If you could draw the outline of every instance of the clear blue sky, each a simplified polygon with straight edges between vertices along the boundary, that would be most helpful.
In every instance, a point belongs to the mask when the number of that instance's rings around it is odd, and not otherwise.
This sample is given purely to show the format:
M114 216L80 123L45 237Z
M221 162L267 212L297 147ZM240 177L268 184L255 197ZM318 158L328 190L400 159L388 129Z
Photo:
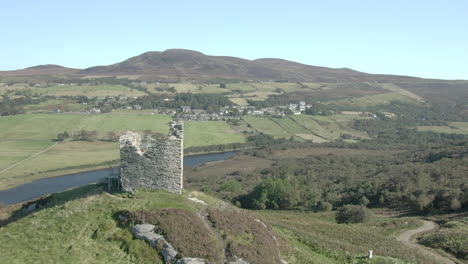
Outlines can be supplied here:
M175 0L156 1L82 0L78 1L24 0L4 0L0 6L0 70L11 70L42 64L57 64L69 67L81 68L115 63L148 51L161 51L171 48L193 49L209 55L225 55L252 59L268 57L282 58L312 65L332 67L346 67L365 72L395 74L448 79L468 79L468 1L434 0L379 0L275 1L246 1L242 0L232 1Z

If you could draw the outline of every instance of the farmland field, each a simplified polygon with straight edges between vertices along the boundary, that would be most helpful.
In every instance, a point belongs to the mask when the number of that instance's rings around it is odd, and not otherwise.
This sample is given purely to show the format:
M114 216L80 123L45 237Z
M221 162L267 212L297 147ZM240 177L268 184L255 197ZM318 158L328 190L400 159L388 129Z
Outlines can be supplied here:
M20 115L0 117L0 158L0 171L20 160L24 159L32 154L50 146L54 143L53 141L56 137L57 133L66 130L83 117L79 115L67 115L45 114L32 115L27 114L25 115Z
M420 131L431 131L439 133L454 134L463 134L468 135L468 122L451 122L449 126L420 126L416 128Z
M104 114L92 115L87 115L86 118L81 119L70 131L88 130L95 130L99 133L115 132L120 133L130 130L136 132L141 132L145 130L150 130L161 133L167 134L169 128L168 123L172 120L170 116L164 115L157 115L143 114L139 115L126 112L119 113Z
M399 92L392 92L381 94L350 98L342 99L334 101L335 104L344 106L355 107L366 107L370 106L387 104L393 101L399 101L407 103L420 103L420 101L413 96L397 91Z
M118 164L119 153L117 144L113 142L77 142L61 142L49 150L33 158L23 162L4 173L0 174L0 189L5 189L37 179L75 173L92 169L100 169L107 168L112 165L115 166Z
M58 85L50 87L42 88L35 88L33 92L43 95L66 96L80 96L78 95L87 96L142 96L147 94L121 85L80 85Z
M95 115L83 114L28 114L0 117L0 172L7 169L7 171L0 173L0 190L35 179L73 173L86 170L102 168L118 164L114 162L119 158L118 144L114 142L99 142L69 141L61 142L47 151L40 153L56 143L57 134L65 131L72 132L83 130L98 132L98 138L104 138L108 132L121 133L128 130L139 132L146 130L167 134L169 128L168 123L173 119L169 116L165 115L138 114L121 111L116 113ZM233 130L226 122L205 121L207 122L185 122L185 148L192 146L201 146L245 142L245 138L240 132ZM15 167L9 167L17 163Z
M202 146L224 144L236 143L240 143L245 142L245 137L241 134L233 130L228 124L224 122L210 121L188 121L184 123L184 148L195 146Z
M254 129L260 132L271 135L271 136L279 138L283 137L284 138L288 138L292 135L290 133L286 131L280 126L269 118L267 117L244 117L243 119Z
M342 115L324 116L298 115L294 115L290 117L309 130L314 132L314 134L326 139L332 140L340 138L342 134L348 134L360 138L368 138L368 136L363 132L355 130L350 127L352 120L357 119L361 119L364 117Z
M352 129L350 126L353 119L362 118L364 117L347 116L343 115L325 116L297 115L291 115L291 116L280 118L256 117L244 117L244 120L254 129L260 132L271 135L275 137L279 137L288 138L292 136L307 140L311 140L315 142L324 142L341 138L341 134L348 134L357 138L368 138L366 133Z
M88 106L77 103L72 100L66 99L51 99L44 102L42 102L38 104L34 104L26 106L25 109L28 112L46 112L51 113L49 112L59 110L62 112L79 112L86 111L86 110Z

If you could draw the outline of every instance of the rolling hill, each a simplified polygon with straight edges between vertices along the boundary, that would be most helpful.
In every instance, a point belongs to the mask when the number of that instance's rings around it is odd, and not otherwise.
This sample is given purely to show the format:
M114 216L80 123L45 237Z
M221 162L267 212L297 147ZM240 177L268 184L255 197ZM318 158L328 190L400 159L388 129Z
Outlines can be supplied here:
M180 49L171 49L161 52L153 51L142 54L112 65L91 67L86 69L75 69L54 65L42 65L14 71L0 71L0 82L15 82L24 81L29 82L40 81L69 80L85 78L118 77L147 81L156 81L170 83L200 83L230 81L283 81L293 83L310 83L340 85L342 90L348 89L350 85L366 83L390 83L423 97L430 97L435 101L444 102L464 102L468 97L468 81L462 80L445 80L427 79L405 76L365 73L346 68L332 68L313 66L285 60L269 58L253 60L224 56L210 56L196 51Z
M279 80L307 82L344 82L368 80L378 78L390 78L372 75L344 68L340 69L312 66L280 59L266 59L248 60L234 57L222 56L211 56L195 51L179 49L170 49L162 52L147 52L115 64L104 66L96 66L81 70L68 68L56 65L44 65L32 67L21 70L0 72L0 77L17 76L50 76L65 75L76 78L86 76L137 76L141 79L177 82L190 81L208 81L216 79L251 80L257 81L274 80Z

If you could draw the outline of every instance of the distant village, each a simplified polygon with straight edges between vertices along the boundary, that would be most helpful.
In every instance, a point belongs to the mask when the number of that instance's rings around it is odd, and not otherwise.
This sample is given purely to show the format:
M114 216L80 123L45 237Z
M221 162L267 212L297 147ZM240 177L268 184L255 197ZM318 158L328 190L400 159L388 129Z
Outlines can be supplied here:
M201 121L212 120L236 120L241 118L241 116L249 115L258 116L264 115L275 116L283 116L293 114L304 114L306 110L312 107L312 104L307 104L304 100L296 103L291 103L286 105L257 109L253 106L248 105L246 106L233 105L220 107L219 112L210 112L204 109L198 109L187 106L182 106L174 109L166 108L151 109L151 114L159 114L176 115L185 120L197 120ZM125 102L119 109L134 110L144 110L142 105L138 104L126 103L130 100L139 98L137 97L125 97L88 97L88 99L94 102L99 101L112 102ZM89 113L98 114L108 112L98 105L94 105L88 111ZM81 102L82 104L86 105L90 104L87 102ZM163 100L171 101L170 97Z
M114 109L135 110L147 110L144 114L155 115L153 114L170 115L177 115L179 119L194 121L217 121L240 120L242 116L267 116L280 117L288 115L295 115L306 114L307 110L312 108L313 104L302 101L279 106L262 108L258 109L254 106L246 105L247 106L233 105L220 107L218 112L208 111L204 109L199 109L188 106L183 106L175 108L166 108L164 107L152 109L144 109L142 105L133 102L139 97L122 97L87 97L90 102L80 102L84 105L92 105L85 113L94 114L98 114L110 112ZM352 111L342 111L341 114L348 115L356 115L369 117L373 119L379 119L377 113ZM112 102L113 106L119 105L119 107L109 109L103 106L102 102ZM389 118L395 117L394 113L384 112L383 115ZM163 99L167 101L173 100L170 98ZM81 100L84 97L74 98ZM60 109L55 112L61 113ZM89 103L94 101L94 105ZM334 115L339 113L330 113ZM318 115L323 114L319 112ZM98 104L95 102L101 102Z

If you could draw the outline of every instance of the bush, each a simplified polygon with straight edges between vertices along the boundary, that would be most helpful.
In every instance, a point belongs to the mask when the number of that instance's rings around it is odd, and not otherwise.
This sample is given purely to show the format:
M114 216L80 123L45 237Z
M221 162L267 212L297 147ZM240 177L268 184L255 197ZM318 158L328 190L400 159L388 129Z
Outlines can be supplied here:
M268 179L259 184L249 193L243 197L240 198L242 203L243 207L247 208L256 209L291 209L296 203L296 197L294 197L294 189L287 180L278 178L274 178L272 179Z
M339 208L335 216L335 219L337 223L347 223L345 224L352 223L360 223L367 222L370 218L370 213L368 209L364 206L360 205L346 205L340 208Z
M316 207L318 211L327 212L331 211L333 207L331 203L323 201L320 201L318 202Z

